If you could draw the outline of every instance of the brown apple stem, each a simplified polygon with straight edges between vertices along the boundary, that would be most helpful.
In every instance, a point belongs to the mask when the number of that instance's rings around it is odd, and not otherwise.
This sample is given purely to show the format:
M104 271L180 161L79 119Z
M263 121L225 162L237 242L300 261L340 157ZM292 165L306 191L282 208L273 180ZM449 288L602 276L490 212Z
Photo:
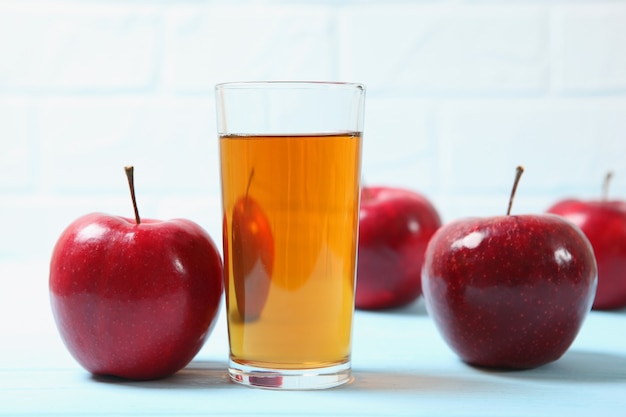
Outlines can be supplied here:
M516 168L516 173L512 190L510 196L508 207L506 215L510 215L511 210L513 202L519 182L522 175L524 171L524 169L521 165Z
M609 170L606 175L603 183L602 200L607 202L608 198L609 185L613 176L613 172Z
M134 166L126 166L125 169L126 175L128 180L134 212L136 223L139 224L141 223L136 200L134 182Z
M245 193L246 201L247 201L252 180L255 172L254 168L252 168L252 169L249 176L247 185L246 190L246 195Z

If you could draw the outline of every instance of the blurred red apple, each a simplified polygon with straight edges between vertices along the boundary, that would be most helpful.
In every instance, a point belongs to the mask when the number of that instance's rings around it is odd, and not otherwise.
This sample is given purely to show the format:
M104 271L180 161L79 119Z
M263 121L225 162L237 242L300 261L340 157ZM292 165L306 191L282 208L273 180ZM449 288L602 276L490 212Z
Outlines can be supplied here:
M565 199L556 203L546 211L560 215L574 223L584 232L593 247L598 267L598 286L592 309L605 310L620 309L626 307L626 201L620 200L609 200L607 194L611 173L605 178L604 195L603 199L593 200Z
M424 297L427 309L444 340L463 361L476 366L519 369L536 367L558 359L563 355L574 341L591 306L597 284L597 269L591 245L580 229L567 220L552 214L505 216L460 219L445 225L434 234L427 248L422 279ZM516 185L523 170L519 167Z
M169 376L187 365L202 347L215 323L223 291L223 270L220 255L212 239L198 224L186 219L177 219L166 221L140 219L136 207L132 177L132 167L127 167L135 212L135 219L96 213L86 215L69 224L58 240L53 251L50 265L49 288L53 315L63 341L74 358L86 369L94 374L109 375L138 380L154 379Z
M440 217L434 206L426 197L411 190L391 187L363 187L361 195L361 200L359 224L359 248L355 306L359 309L386 309L403 306L416 300L421 295L421 271L424 255L429 239L441 225Z

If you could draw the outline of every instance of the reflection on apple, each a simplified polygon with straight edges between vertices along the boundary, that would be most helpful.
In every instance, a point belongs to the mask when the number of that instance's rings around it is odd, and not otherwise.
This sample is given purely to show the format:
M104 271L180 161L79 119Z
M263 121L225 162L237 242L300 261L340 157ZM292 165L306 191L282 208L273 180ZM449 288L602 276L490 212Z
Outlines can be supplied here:
M463 361L476 366L519 369L536 367L559 359L574 341L591 306L597 283L597 268L591 244L579 228L559 216L549 214L525 215L510 215L511 204L522 170L519 166L507 216L461 219L442 226L431 239L426 252L422 278L423 292L427 308L444 340Z
M232 269L235 294L240 318L245 321L254 321L260 316L267 299L270 287L274 261L274 242L269 221L262 208L258 203L249 193L249 188L255 171L251 171L249 178L246 194L237 200L233 209L232 218Z

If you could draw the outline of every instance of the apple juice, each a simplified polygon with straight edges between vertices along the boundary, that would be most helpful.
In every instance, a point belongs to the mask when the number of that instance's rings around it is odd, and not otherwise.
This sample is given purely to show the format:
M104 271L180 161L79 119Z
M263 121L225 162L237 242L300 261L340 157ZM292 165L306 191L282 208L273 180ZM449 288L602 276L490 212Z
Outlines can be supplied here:
M317 368L344 363L350 359L352 318L354 303L358 219L359 213L361 136L357 132L319 135L243 136L228 135L220 138L221 166L224 221L224 247L225 281L231 360L244 365L274 369L292 369Z

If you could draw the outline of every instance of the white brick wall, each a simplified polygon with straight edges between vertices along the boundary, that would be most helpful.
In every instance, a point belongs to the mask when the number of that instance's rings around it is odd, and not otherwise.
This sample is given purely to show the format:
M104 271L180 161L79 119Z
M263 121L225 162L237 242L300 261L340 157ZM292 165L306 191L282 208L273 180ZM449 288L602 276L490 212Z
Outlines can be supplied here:
M504 213L516 164L524 164L527 170L519 190L514 212L543 211L548 204L565 195L598 196L605 171L616 170L611 195L626 197L626 0L456 0L423 1L345 0L254 1L144 0L132 2L102 0L1 0L0 5L0 259L47 259L59 232L77 216L94 210L132 216L123 166L134 163L140 209L144 217L189 217L206 227L219 245L222 237L213 85L226 80L305 79L365 82L368 88L363 176L366 183L405 186L429 194L447 221L462 216Z

